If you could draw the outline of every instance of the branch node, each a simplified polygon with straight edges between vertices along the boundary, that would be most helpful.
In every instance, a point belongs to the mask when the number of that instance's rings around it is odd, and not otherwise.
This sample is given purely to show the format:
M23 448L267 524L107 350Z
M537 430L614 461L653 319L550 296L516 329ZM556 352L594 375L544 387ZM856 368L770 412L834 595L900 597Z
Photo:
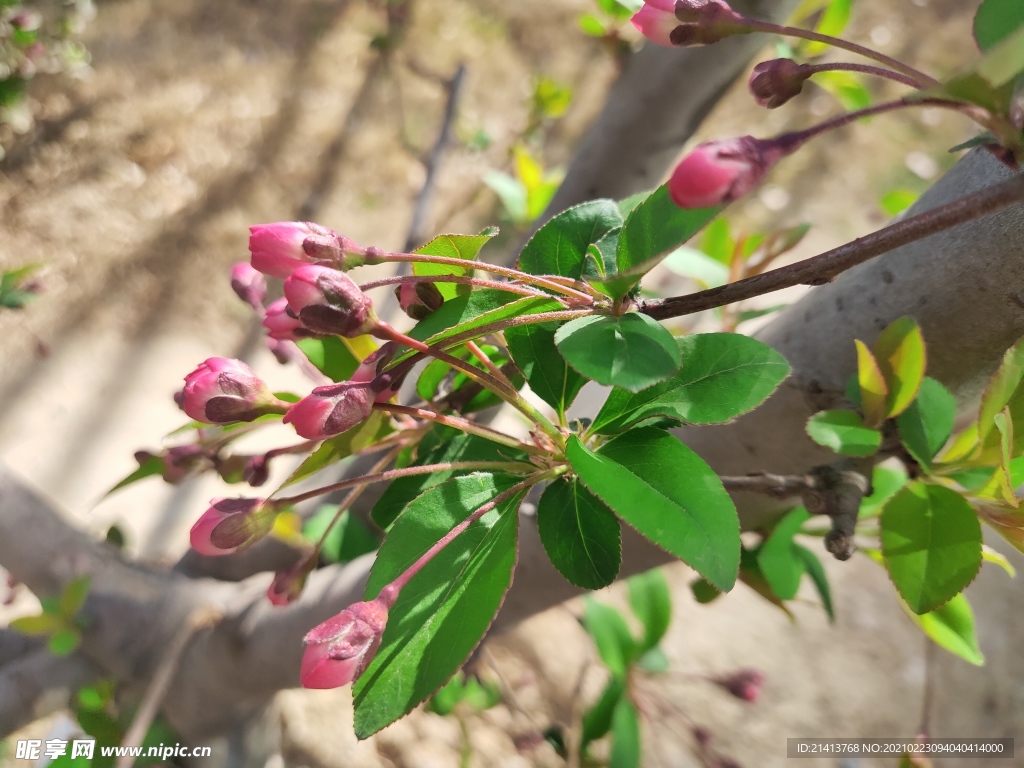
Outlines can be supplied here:
M871 492L870 481L871 464L862 460L846 465L825 465L814 467L809 474L815 480L814 489L804 494L803 500L809 513L827 515L831 520L831 529L824 539L825 549L839 560L848 560L856 550L854 536L861 500Z

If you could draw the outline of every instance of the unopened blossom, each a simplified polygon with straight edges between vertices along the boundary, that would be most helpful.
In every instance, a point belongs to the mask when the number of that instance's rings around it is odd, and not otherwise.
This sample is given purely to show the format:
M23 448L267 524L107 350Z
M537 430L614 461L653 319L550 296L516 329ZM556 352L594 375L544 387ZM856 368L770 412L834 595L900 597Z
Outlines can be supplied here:
M305 327L288 305L286 298L281 298L267 306L262 323L271 339L278 341L295 341L301 338L316 337L316 333Z
M723 205L733 201L744 195L763 178L768 171L785 153L781 147L775 143L745 136L732 139L712 141L699 145L677 165L668 183L668 189L672 199L680 208L693 209Z
M800 93L804 83L811 73L807 68L788 58L780 58L774 60L762 62L755 66L748 83L750 91L761 106L771 109L781 106Z
M252 266L259 271L274 277L286 278L298 267L309 263L327 265L340 269L346 269L364 263L365 250L353 241L326 227L310 222L280 222L251 226L249 246Z
M712 44L732 35L752 31L744 23L742 16L736 12L723 0L678 0L674 4L674 14L679 24L670 34L670 43L679 46L707 45Z
M212 500L211 505L190 530L190 542L193 549L202 554L212 556L227 555L248 547L266 535L271 530L275 510L262 499L244 498L229 499L221 498Z
M185 377L185 385L181 393L181 406L188 416L198 421L216 424L223 424L253 420L264 414L272 412L283 412L282 405L272 394L263 381L244 363L238 360L215 357L208 359Z
M265 276L251 266L250 262L238 262L231 269L231 287L240 298L255 309L261 310L263 302L266 297L267 288Z
M644 6L632 16L631 23L645 38L658 45L669 47L674 46L669 37L673 30L680 25L675 15L675 0L645 0Z
M309 575L316 565L316 558L312 556L305 556L296 564L288 568L276 572L267 592L268 599L273 605L284 606L294 602L301 594L302 590Z
M303 687L314 689L336 688L351 682L360 676L372 660L379 646L388 618L389 604L379 598L373 601L356 603L310 631L303 640L306 646L301 665L300 680Z
M755 669L742 669L730 675L714 679L714 682L726 690L735 697L751 703L755 702L759 696L761 687L764 681L763 673Z
M321 440L348 430L368 419L378 395L388 387L389 380L386 376L367 382L345 382L314 388L312 393L290 407L283 419L284 423L292 425L300 436L309 440Z
M307 265L297 269L285 280L284 291L288 306L304 327L321 334L352 337L368 333L379 327L379 322L373 310L372 302L346 274L334 269L313 265Z
M388 342L365 358L355 372L350 376L349 381L355 383L372 382L385 372L385 368L401 347L395 342ZM382 403L390 400L399 392L404 376L398 380L394 380L386 387L378 392L375 402Z
M395 295L403 312L411 318L418 321L424 319L443 305L444 299L437 286L432 283L422 282L401 283L395 290Z

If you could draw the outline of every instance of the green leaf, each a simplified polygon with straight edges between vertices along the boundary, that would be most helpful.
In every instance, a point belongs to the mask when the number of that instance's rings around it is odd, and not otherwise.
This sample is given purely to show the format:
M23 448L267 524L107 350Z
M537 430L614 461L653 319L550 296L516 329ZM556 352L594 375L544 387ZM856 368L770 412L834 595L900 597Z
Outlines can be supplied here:
M666 417L690 424L707 424L724 423L760 405L790 373L790 367L779 353L757 340L737 334L723 333L689 335L675 340L683 362L681 370L669 380L636 394L613 390L592 425L593 431L603 434L615 433L648 418Z
M691 591L696 601L701 604L707 604L724 594L703 578L698 578L690 584Z
M872 102L871 93L863 83L861 78L853 73L845 71L823 71L815 74L813 82L836 98L847 111L854 111L864 109L870 106Z
M856 340L858 368L857 376L859 387L859 405L864 415L863 422L870 427L878 427L885 419L887 410L888 386L879 364L872 353L862 341Z
M639 716L635 707L628 697L622 697L614 709L611 726L611 749L609 759L609 768L640 768L641 750Z
M840 37L849 20L851 13L852 0L830 0L818 23L815 31L820 34L835 37ZM811 41L801 45L806 56L812 57L820 55L832 47L827 44Z
M824 569L818 557L810 550L798 544L793 544L799 557L803 560L806 570L817 590L824 609L831 623L835 623L835 615L830 586Z
M619 701L624 698L625 690L625 678L612 676L609 680L597 701L583 714L580 753L585 754L589 743L606 735L611 729L613 714Z
M881 208L888 216L893 217L901 213L915 203L920 196L917 192L907 189L894 189L882 196L879 202ZM950 149L951 152L958 148Z
M664 266L676 274L694 280L703 289L713 288L726 284L729 278L728 267L719 261L694 248L683 246L671 252L664 260Z
M446 234L439 235L412 253L460 259L470 262L476 259L480 249L498 233L487 232L479 235L468 235ZM412 267L414 275L422 276L443 275L454 275L463 276L472 272L472 263L465 267L439 264L414 262ZM443 298L447 300L455 297L460 289L467 287L449 283L435 283Z
M899 593L915 613L923 614L938 608L968 585L978 572L982 560L980 523L971 505L956 492L944 487L912 482L888 502L880 518L882 551L889 574Z
M619 238L616 256L617 274L594 284L601 285L614 299L624 295L667 254L686 242L717 215L722 209L718 207L688 210L677 207L669 195L667 185L662 185L631 211L626 220Z
M586 379L570 367L555 346L555 334L559 327L558 322L508 328L503 334L513 359L525 377L532 391L539 397L554 408L562 417L586 383Z
M886 415L891 418L904 412L916 396L923 380L926 366L926 353L924 341L918 325L912 317L904 316L894 321L881 333L874 346L875 356L886 383L887 390L886 403Z
M596 452L589 451L576 437L570 437L565 455L582 482L624 520L653 542L684 561L720 590L729 591L735 583L739 562L739 525L734 505L714 471L697 455L670 434L654 428L638 428L612 439Z
M362 555L376 550L380 543L377 538L360 518L345 510L330 530L321 550L321 556L328 564L349 562ZM304 538L316 543L321 539L337 513L337 505L325 504L318 508L315 514L304 523L302 531Z
M872 475L872 493L862 499L859 511L859 517L866 518L880 514L888 500L901 490L908 480L907 471L900 465L895 468L880 466L875 466Z
M805 560L798 552L794 537L811 516L804 507L797 507L789 512L779 520L772 532L757 551L757 561L761 571L773 593L782 600L790 600L795 597L806 566Z
M1024 357L1024 339L1021 339L1006 351L998 368L992 376L983 394L980 406L978 420L978 441L982 447L981 459L993 464L999 461L1000 443L999 431L994 429L996 415L1009 405L1012 420L1016 428L1018 441L1024 440ZM1017 442L1012 449L1013 455L1019 455L1024 444Z
M662 673L668 670L670 663L668 658L660 646L655 646L643 654L636 662L636 666L646 672L651 673Z
M143 479L156 475L162 475L164 468L164 460L159 456L151 456L134 471L121 480L111 488L104 494L103 498L107 497L119 490Z
M1006 557L1006 556L994 549L988 546L983 544L982 549L982 553L983 561L992 563L998 566L1004 570L1010 578L1015 578L1016 574L1016 570Z
M1018 26L1014 31L1008 34L986 52L984 57L975 70L977 74L993 87L998 88L1012 85L1012 81L1024 70L1024 26Z
M662 325L648 316L634 312L618 317L600 315L584 317L569 322L559 328L554 338L558 350L570 365L581 374L600 383L638 392L670 377L679 369L681 362L680 354L676 341Z
M361 359L355 355L351 347L342 338L335 336L299 339L296 344L313 366L333 381L338 382L347 381L360 365Z
M457 335L474 331L493 323L527 315L565 309L558 301L544 297L527 297L497 289L481 289L445 302L442 306L412 328L408 335L417 340L433 345ZM412 355L413 351L407 350L392 361L391 367ZM484 335L484 331L469 338Z
M524 454L476 435L471 435L448 428L435 426L420 443L418 459L409 466L418 466L465 461L527 461L528 457ZM375 505L371 513L372 520L383 529L387 529L409 503L427 489L446 481L453 477L469 474L468 470L445 470L428 474L410 476L397 479L390 483Z
M576 481L560 479L550 484L545 490L537 505L537 524L541 541L552 563L571 583L586 589L599 589L613 582L618 573L621 561L619 522L612 511Z
M989 50L1015 30L1024 25L1024 4L1017 0L983 0L975 15L973 25L974 35L979 47L983 52Z
M70 582L64 590L60 597L60 614L70 621L76 617L82 608L89 593L91 579L90 575L83 575Z
M638 647L623 616L615 609L590 597L586 602L583 620L584 627L594 640L599 656L614 676L624 676L632 661L638 656Z
M551 219L535 233L519 255L518 268L527 273L537 275L557 275L574 279L581 277L588 247L622 224L623 219L614 200L600 199L578 205L560 213Z
M64 627L65 623L63 617L47 612L36 615L22 617L12 620L8 625L10 629L22 634L33 636L50 635Z
M486 632L510 585L515 561L520 493L498 505L442 549L404 588L390 612L379 650L362 676L353 684L356 735L362 740L406 714L440 688L466 660ZM483 473L447 480L418 497L392 526L371 571L366 590L367 599L371 599L469 514L515 482Z
M860 415L852 411L842 410L831 410L817 413L809 419L806 430L811 439L817 443L841 455L860 457L874 454L880 449L882 434L877 430L866 427Z
M926 376L922 382L917 396L910 405L896 420L901 440L914 459L926 470L930 470L932 461L951 436L954 425L957 405L954 397L940 382Z
M980 650L975 633L973 612L966 597L962 593L956 595L938 609L922 615L915 614L905 603L901 603L909 616L933 642L948 651L977 666L984 665L985 660Z
M581 30L589 36L598 37L604 37L607 31L602 21L590 14L585 14L578 19L578 23Z
M644 638L640 647L642 652L647 652L655 648L665 635L671 622L672 614L671 594L666 579L660 569L654 569L630 578L626 581L630 605L634 613L644 627Z
M66 656L71 654L79 645L81 641L81 634L75 629L61 629L51 636L49 642L49 649L52 654L56 656Z
M282 484L281 488L288 487L313 475L326 467L344 459L373 444L394 431L389 418L386 414L376 411L366 420L346 431L325 441L297 467L289 478Z

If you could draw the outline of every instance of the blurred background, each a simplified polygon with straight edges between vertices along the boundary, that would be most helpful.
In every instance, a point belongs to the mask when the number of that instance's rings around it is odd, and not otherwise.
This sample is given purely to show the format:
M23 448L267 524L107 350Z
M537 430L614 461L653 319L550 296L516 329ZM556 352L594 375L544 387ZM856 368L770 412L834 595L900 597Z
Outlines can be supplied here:
M153 478L103 500L104 492L137 467L133 452L157 447L185 419L171 399L185 373L209 356L242 357L276 389L302 379L267 352L251 311L231 293L227 272L245 258L249 224L295 219L318 221L364 244L396 250L441 232L473 233L493 224L503 229L482 258L508 260L542 213L626 58L642 42L613 3L590 0L290 0L175 0L99 0L53 6L71 14L59 60L41 60L24 96L0 90L0 271L40 263L41 295L22 311L0 314L0 460L101 538L116 525L131 551L146 561L172 563L187 549L187 530L210 497L226 487L207 477L172 487ZM694 575L682 565L665 569L673 597L673 623L663 644L668 669L636 684L643 720L644 766L708 766L725 754L746 767L784 765L786 736L912 736L920 723L927 668L925 640L899 609L883 571L857 558L847 563L826 562L838 619L832 626L811 589L784 612L743 586L709 606L698 605L688 586ZM281 734L280 764L310 766L493 766L564 765L552 745L533 737L555 723L572 723L598 695L606 675L584 628L582 600L554 609L487 643L480 672L502 690L497 706L447 717L421 710L364 743L354 741L349 691L280 693L273 719ZM810 224L809 232L787 258L804 258L872 230L907 205L957 159L946 150L973 135L967 121L932 108L872 119L812 145L779 166L765 185L726 214L734 236ZM845 34L940 77L974 57L969 29L976 3L959 0L856 0ZM695 139L782 132L885 97L890 89L838 76L773 113L757 108L740 81L705 121ZM646 287L670 295L722 279L689 252L659 268ZM706 679L752 667L765 675L755 702L741 700ZM21 592L0 620L33 611L34 598ZM723 317L709 313L674 329L722 327ZM598 598L627 612L624 589L616 585ZM995 713L983 713L998 736L1011 726ZM746 331L761 320L753 314L726 320ZM442 155L427 163L445 126L451 129ZM768 309L797 295L788 292L749 309ZM35 725L28 733L44 738L53 720ZM11 751L0 750L0 764L18 765ZM978 673L998 677L1007 671L989 667ZM699 746L709 733L715 754ZM1006 578L986 571L979 580Z

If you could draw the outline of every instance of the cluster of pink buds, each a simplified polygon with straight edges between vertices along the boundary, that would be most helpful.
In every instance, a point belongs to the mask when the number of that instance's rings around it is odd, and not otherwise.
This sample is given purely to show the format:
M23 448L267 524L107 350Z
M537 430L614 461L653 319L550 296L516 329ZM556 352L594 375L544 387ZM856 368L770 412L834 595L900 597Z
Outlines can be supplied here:
M663 46L686 46L711 44L729 36L750 31L741 16L737 13L723 0L644 0L644 5L631 19L634 26L650 41Z
M261 416L274 413L281 414L287 411L288 405L274 396L264 382L244 363L238 360L214 357L207 360L185 377L185 385L180 394L180 405L187 415L200 422L215 424L224 424L252 421Z

